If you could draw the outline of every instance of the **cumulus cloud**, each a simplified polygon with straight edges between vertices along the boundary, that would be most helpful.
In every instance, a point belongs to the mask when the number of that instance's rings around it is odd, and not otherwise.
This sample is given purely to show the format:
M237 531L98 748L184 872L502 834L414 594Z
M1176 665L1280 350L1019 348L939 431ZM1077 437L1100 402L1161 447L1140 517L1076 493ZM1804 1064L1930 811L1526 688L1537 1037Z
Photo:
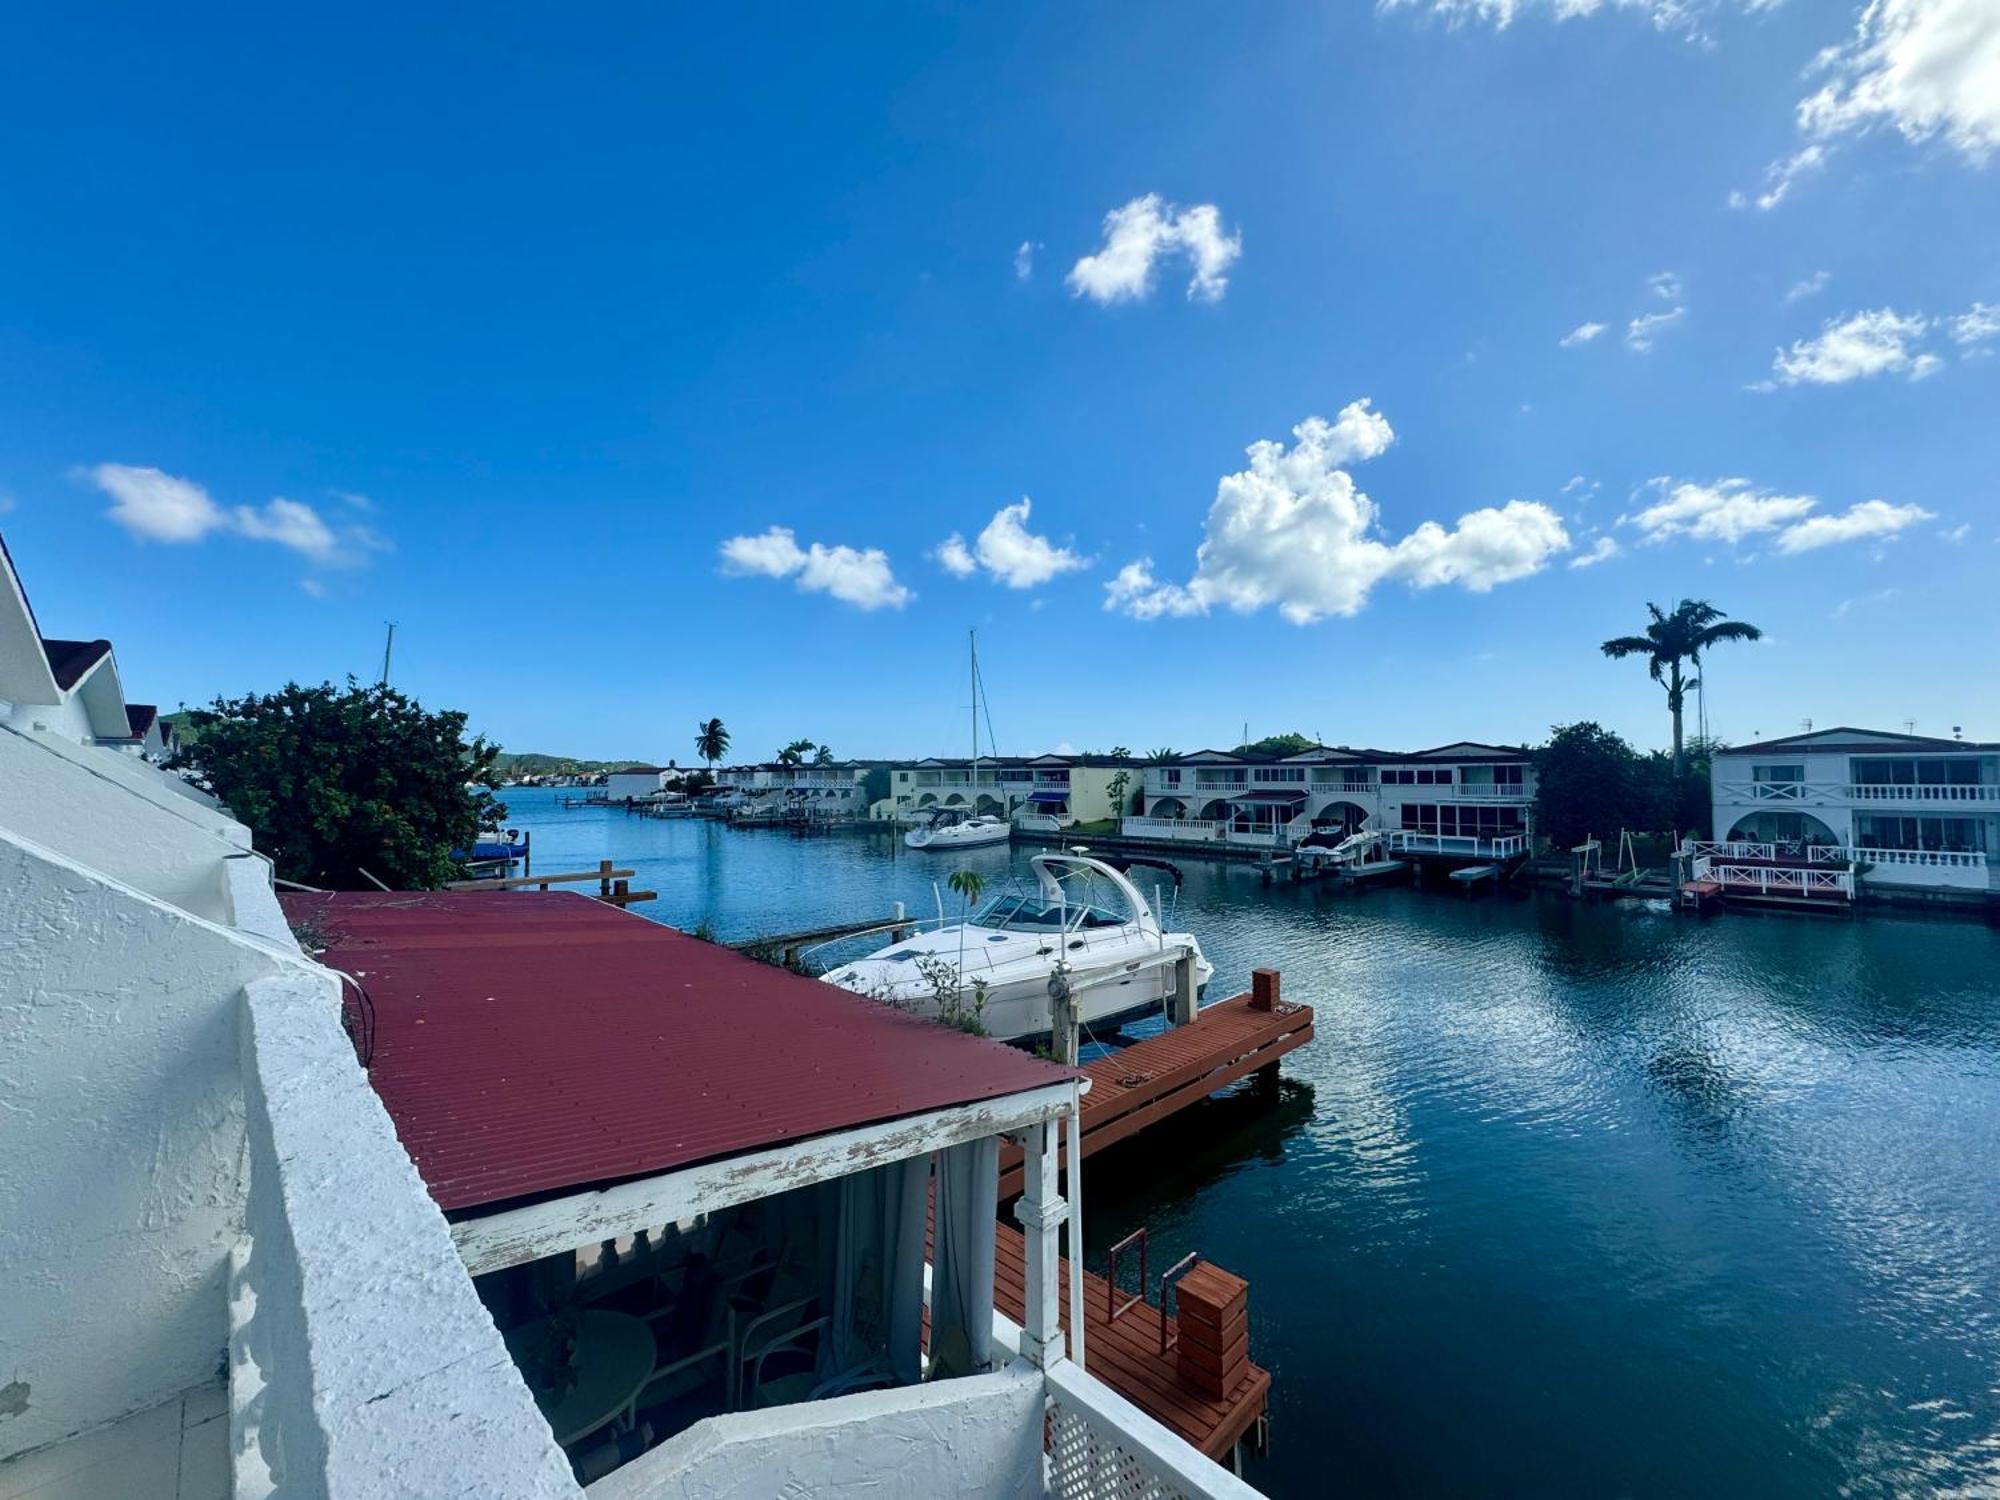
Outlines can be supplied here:
M1024 496L1019 502L1000 508L968 549L961 534L953 532L931 555L953 576L968 577L981 568L994 580L1016 589L1033 588L1065 572L1084 568L1089 560L1026 529L1032 508L1030 499Z
M1787 305L1812 297L1823 291L1832 279L1830 271L1821 269L1795 283L1786 293L1784 301Z
M137 538L163 542L192 542L228 526L228 515L200 485L153 467L103 463L81 471L83 477L113 500L108 516Z
M1593 341L1606 331L1607 325L1601 322L1587 321L1580 324L1559 340L1560 346L1564 348L1574 348Z
M1821 514L1816 496L1778 494L1740 478L1727 478L1707 484L1659 478L1648 486L1660 499L1620 521L1638 530L1644 542L1657 543L1676 537L1729 544L1768 538L1782 554L1794 554L1867 538L1887 538L1935 516L1915 504L1895 505L1876 498L1856 503L1843 512Z
M772 525L764 533L727 538L719 548L725 575L791 578L802 592L822 592L865 611L903 607L913 596L911 591L896 581L886 553L879 549L857 549L843 545L828 546L816 541L801 549L791 528Z
M1812 516L1779 534L1776 545L1781 552L1794 554L1861 539L1890 537L1910 527L1935 518L1932 513L1915 504L1893 505L1878 498L1853 504L1844 513Z
M1903 315L1887 307L1825 322L1818 337L1794 342L1789 349L1779 349L1773 360L1774 383L1789 386L1804 384L1832 385L1887 374L1899 374L1919 380L1937 371L1942 361L1917 347L1931 328L1930 320L1920 315Z
M1607 536L1599 536L1589 550L1571 559L1568 565L1571 569L1582 569L1592 567L1621 555L1624 550L1614 538Z
M1219 301L1227 288L1227 272L1241 255L1241 235L1224 233L1219 208L1209 203L1182 209L1154 193L1137 198L1105 215L1103 244L1097 252L1078 259L1066 278L1073 295L1086 296L1103 305L1146 298L1154 288L1156 263L1177 255L1186 257L1192 274L1186 291L1190 300Z
M1104 607L1142 619L1205 613L1219 605L1245 613L1273 606L1290 622L1305 625L1328 615L1350 616L1362 610L1376 584L1395 578L1424 589L1452 582L1477 593L1538 571L1570 542L1560 520L1545 504L1519 500L1466 513L1450 529L1428 520L1395 544L1380 536L1379 510L1343 466L1378 456L1395 438L1387 420L1363 398L1344 408L1333 422L1313 416L1293 428L1293 444L1264 440L1248 448L1249 467L1221 478L1209 512L1193 578L1186 584L1160 581L1149 558L1126 564L1106 586Z
M1887 126L1914 143L1940 137L1975 164L1983 164L2000 144L2000 7L1987 0L1872 0L1861 12L1854 34L1845 44L1827 49L1814 63L1827 82L1797 105L1800 129L1811 138L1825 139Z
M372 527L359 524L332 525L310 504L280 497L269 500L262 506L222 507L200 484L153 467L103 463L79 471L80 477L113 499L107 516L139 539L169 543L192 543L219 532L286 547L312 563L326 567L357 567L369 554L392 550L388 541ZM346 503L362 497L341 496Z
M1416 10L1435 17L1452 27L1470 23L1490 25L1503 30L1524 14L1539 14L1558 21L1570 21L1607 12L1631 13L1647 20L1659 31L1698 39L1704 35L1703 24L1713 12L1735 9L1754 12L1770 8L1781 0L1376 0L1380 11Z
M1670 270L1657 273L1647 279L1647 288L1659 299L1675 303L1681 298L1682 284L1678 274Z
M1685 307L1677 306L1668 311L1641 315L1632 319L1628 324L1625 336L1627 346L1638 353L1650 352L1658 336L1681 322L1685 314Z
M1017 247L1012 259L1014 273L1018 280L1026 281L1032 277L1034 268L1034 258L1039 246L1034 242L1025 240Z

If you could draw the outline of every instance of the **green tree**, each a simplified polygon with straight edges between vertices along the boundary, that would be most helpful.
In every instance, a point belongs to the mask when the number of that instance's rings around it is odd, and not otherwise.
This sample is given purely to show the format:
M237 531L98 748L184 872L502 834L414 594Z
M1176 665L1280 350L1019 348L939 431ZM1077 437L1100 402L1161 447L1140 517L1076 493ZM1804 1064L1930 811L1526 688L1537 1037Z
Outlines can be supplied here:
M466 715L455 711L431 712L395 689L350 681L344 687L287 685L275 693L220 700L192 714L201 731L175 760L254 832L256 843L283 879L331 889L371 889L363 869L397 889L431 889L463 874L463 863L454 856L507 814L494 796L496 747L481 737L465 739Z
M822 742L814 749L813 758L815 765L824 766L834 764L835 757L829 745Z
M1763 634L1757 626L1731 619L1706 601L1684 599L1669 613L1648 602L1651 619L1644 634L1610 639L1602 643L1602 654L1615 660L1637 655L1646 658L1649 674L1666 692L1672 723L1672 773L1677 780L1684 770L1683 715L1685 693L1700 686L1699 676L1684 676L1682 663L1699 670L1702 652L1725 641L1757 641Z
M1131 780L1129 772L1121 768L1108 782L1107 789L1111 803L1114 817L1122 816L1126 810L1125 795Z
M1178 758L1178 752L1171 748L1154 748L1147 752L1146 759L1155 762L1164 762L1173 760Z
M720 718L712 718L699 724L695 744L696 752L708 765L712 783L714 766L727 755L730 743L730 736Z
M1299 754L1315 748L1318 743L1315 739L1295 732L1272 735L1235 747L1235 754L1268 754L1282 756Z
M778 765L795 766L803 764L806 755L814 749L814 741L802 738L793 740L779 750L776 757ZM725 734L724 738L725 750L727 738ZM703 726L704 732L708 726Z
M1110 758L1129 759L1132 753L1128 748L1122 745L1115 745L1107 754Z
M1643 760L1623 738L1591 721L1554 727L1549 742L1536 751L1537 792L1535 827L1559 849L1570 850L1593 833L1609 845L1621 828L1644 832L1656 827L1654 801L1646 785Z
M968 914L983 892L985 881L979 872L969 869L960 869L949 875L947 886L962 897L965 910Z

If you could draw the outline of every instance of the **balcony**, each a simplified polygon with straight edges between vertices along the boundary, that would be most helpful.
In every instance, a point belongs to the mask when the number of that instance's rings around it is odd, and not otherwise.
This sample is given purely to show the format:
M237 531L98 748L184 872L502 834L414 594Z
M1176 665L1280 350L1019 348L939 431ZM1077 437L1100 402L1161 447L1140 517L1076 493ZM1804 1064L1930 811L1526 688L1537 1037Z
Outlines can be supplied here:
M1476 835L1447 835L1407 830L1386 830L1383 835L1385 844L1391 852L1435 855L1481 859L1504 859L1526 854L1529 839L1526 834Z
M1873 807L1944 807L2000 810L2000 783L1837 783L1732 781L1715 783L1714 793L1717 801L1738 804L1775 804L1800 807L1838 807L1846 805Z

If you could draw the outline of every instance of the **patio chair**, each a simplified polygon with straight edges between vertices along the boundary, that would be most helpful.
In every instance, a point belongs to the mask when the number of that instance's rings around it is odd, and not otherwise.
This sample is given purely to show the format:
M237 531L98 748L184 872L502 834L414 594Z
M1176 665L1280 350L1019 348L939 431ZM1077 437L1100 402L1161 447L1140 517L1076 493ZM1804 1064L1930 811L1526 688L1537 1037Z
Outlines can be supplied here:
M789 1404L812 1398L818 1382L815 1371L819 1337L831 1326L829 1316L807 1317L816 1302L808 1297L775 1307L744 1324L736 1364L737 1388L731 1409L741 1410ZM799 1368L772 1373L766 1367L775 1358Z

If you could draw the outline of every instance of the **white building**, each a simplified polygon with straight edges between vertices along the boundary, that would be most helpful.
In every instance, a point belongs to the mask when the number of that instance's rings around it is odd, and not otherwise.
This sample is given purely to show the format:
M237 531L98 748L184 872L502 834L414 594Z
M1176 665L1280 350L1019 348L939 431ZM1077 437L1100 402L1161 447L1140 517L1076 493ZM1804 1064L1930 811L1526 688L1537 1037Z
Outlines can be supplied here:
M620 802L652 798L664 791L667 780L676 773L669 768L642 765L626 767L606 774L605 797L608 802Z
M1078 822L1095 822L1120 816L1141 788L1145 769L1142 761L1131 757L1050 753L1031 757L1007 756L968 758L932 758L895 764L891 769L891 815L907 820L946 809L1008 817L1027 830L1054 832Z
M2000 890L2000 745L1840 727L1716 751L1712 761L1713 827L1719 841L1745 857L1805 857L1822 864L1845 864L1858 871L1862 891L1986 893Z
M1057 1174L1056 1135L1077 1116L1078 1082L1070 1072L1015 1055L1003 1080L984 1067L991 1045L883 1011L867 1019L920 1037L879 1107L869 1089L778 1088L808 1132L767 1140L737 1094L700 1085L733 1056L771 1081L775 1048L746 1035L726 982L706 993L686 981L703 964L748 963L706 943L658 969L651 923L571 897L482 896L470 926L408 894L377 898L395 920L431 928L398 959L408 986L456 940L479 967L484 1002L510 998L529 1021L534 977L567 975L582 996L622 949L628 986L649 974L680 1028L707 1028L706 1068L625 1094L609 1132L592 1123L609 1096L547 1093L582 1038L603 1062L658 1026L583 1034L578 1013L542 1012L548 1048L485 1054L515 1076L512 1089L483 1088L466 1032L440 1036L429 1062L493 1101L543 1095L536 1127L508 1143L467 1131L488 1185L540 1181L549 1190L504 1198L442 1186L430 1152L421 1173L397 1131L421 1124L424 1075L374 1053L377 987L389 1025L398 981L367 957L340 974L304 953L243 826L178 779L85 732L51 695L39 634L20 610L0 626L0 1081L7 1119L0 1161L0 1495L38 1500L382 1500L462 1494L501 1500L636 1500L865 1492L886 1497L1164 1494L1242 1498L1254 1493L1086 1374L1059 1324L1058 1236L1081 1207ZM560 1442L524 1371L561 1349L506 1339L474 1275L569 1262L575 1282L635 1264L634 1247L699 1232L715 1216L801 1192L885 1230L848 1268L819 1325L852 1331L894 1303L898 1330L914 1329L913 1285L924 1284L933 1330L964 1328L963 1376L850 1391L792 1390L739 1323L691 1365L658 1368L648 1334L634 1394L695 1370L768 1400L643 1437L620 1417L608 1429L617 1471L584 1487L576 1473L606 1442ZM1025 1150L1026 1316L1018 1327L991 1316L994 1141L1005 1134ZM938 1266L925 1265L919 1172L936 1156L953 1160L939 1186ZM579 947L540 918L573 903L616 925ZM788 1003L865 1005L793 975L757 970L812 993ZM661 1171L622 1151L638 1131L666 1144ZM811 1072L816 1056L793 1045L787 1066ZM688 1150L697 1113L713 1144ZM972 1207L944 1222L955 1192Z
M1323 746L1285 757L1205 749L1149 766L1145 771L1146 814L1124 820L1129 834L1196 842L1215 840L1249 845L1280 845L1313 835L1382 830L1411 852L1490 858L1525 852L1532 844L1536 779L1532 751L1523 747L1460 742L1415 752Z

